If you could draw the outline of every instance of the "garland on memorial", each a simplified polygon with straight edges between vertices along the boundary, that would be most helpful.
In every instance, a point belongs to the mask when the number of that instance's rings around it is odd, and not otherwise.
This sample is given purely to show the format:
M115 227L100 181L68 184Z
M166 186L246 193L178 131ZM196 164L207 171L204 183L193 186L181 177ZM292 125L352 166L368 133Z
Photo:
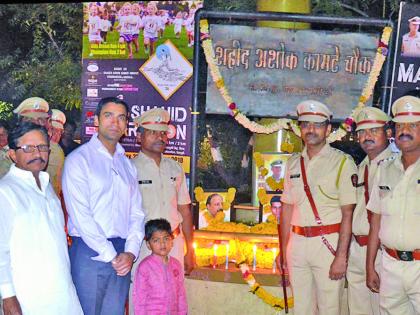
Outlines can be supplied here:
M276 297L267 291L258 283L253 275L250 271L248 264L246 262L246 258L240 250L240 246L236 246L237 250L236 257L237 264L242 274L243 279L246 281L250 288L250 292L254 294L259 297L262 301L276 309L278 311L282 310L285 306L284 299ZM292 296L287 299L288 303L288 307L291 308L293 307L294 300ZM238 242L238 240L235 241Z
M212 40L209 34L209 27L208 20L204 19L200 21L200 37L205 56L210 72L212 78L221 95L227 104L230 115L234 117L236 121L249 130L254 133L261 133L268 134L273 133L282 129L291 129L296 135L300 136L300 130L295 120L285 118L279 119L272 123L265 125L260 124L254 121L249 120L244 114L240 112L229 93L222 76L215 57ZM378 47L372 68L357 105L353 110L349 117L341 124L339 128L330 134L327 141L332 142L339 140L345 136L351 129L355 116L361 108L363 108L372 95L373 90L376 83L384 62L388 53L388 45L392 29L391 27L385 27L380 41Z

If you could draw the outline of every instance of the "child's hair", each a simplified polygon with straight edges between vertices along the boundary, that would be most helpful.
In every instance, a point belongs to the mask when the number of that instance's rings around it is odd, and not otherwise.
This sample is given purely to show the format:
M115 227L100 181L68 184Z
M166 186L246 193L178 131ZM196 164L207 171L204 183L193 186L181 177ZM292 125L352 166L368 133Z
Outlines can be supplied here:
M164 231L168 232L168 234L172 236L172 232L170 223L165 219L161 218L160 219L156 219L150 220L145 224L145 240L148 241L150 240L154 232L159 231Z

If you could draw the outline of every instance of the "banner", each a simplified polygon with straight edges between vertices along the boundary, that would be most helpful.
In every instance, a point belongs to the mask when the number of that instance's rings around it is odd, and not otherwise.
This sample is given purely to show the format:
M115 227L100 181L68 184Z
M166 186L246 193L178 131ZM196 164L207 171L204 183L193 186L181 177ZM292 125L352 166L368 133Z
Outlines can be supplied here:
M191 133L192 75L193 71L192 67L195 11L202 6L202 1L185 1L181 2L168 1L141 2L98 2L84 3L82 95L83 102L81 142L87 142L96 131L94 124L95 109L101 98L113 96L123 100L130 106L129 121L127 131L121 142L130 157L136 155L141 148L136 139L136 132L133 119L147 110L156 107L164 108L170 113L171 121L168 135L169 141L165 155L173 158L182 164L185 172L189 174L190 160Z
M392 79L389 113L390 113L392 103L401 96L410 95L420 97L420 34L419 30L420 24L420 5L401 2L400 5L399 19L395 53L394 58L394 67Z
M305 99L312 99L320 101L328 105L334 113L333 119L345 119L357 103L372 68L380 34L351 33L304 30L293 30L259 27L220 25L212 24L210 28L210 35L213 40L215 55L227 88L241 112L249 116L274 117L295 116L296 104ZM227 106L209 75L208 75L206 109L207 113L228 114Z

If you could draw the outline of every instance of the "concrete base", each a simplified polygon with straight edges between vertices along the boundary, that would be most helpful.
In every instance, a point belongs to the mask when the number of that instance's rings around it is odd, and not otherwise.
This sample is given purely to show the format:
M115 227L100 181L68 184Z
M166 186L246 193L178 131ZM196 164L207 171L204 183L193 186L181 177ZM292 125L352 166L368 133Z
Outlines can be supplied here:
M249 292L249 288L247 284L241 284L185 279L185 286L187 294L187 300L189 307L189 315L223 315L227 314L234 315L248 315L260 314L258 315L284 314L284 311L280 312L276 312L272 307L266 304L256 296ZM267 291L276 296L282 296L282 292L279 287L263 286ZM293 315L293 311L289 309L289 314ZM288 289L288 293L291 294L290 289Z
M284 311L277 312L270 306L266 304L256 296L250 293L247 284L241 284L221 282L215 282L189 279L185 279L185 286L187 294L187 300L189 307L189 315L223 315L227 314L234 315L257 315L285 314ZM336 315L348 315L347 296L347 289L345 289L343 296L341 313ZM264 286L267 291L276 296L280 297L282 294L280 287ZM288 314L293 315L293 309L290 309ZM290 288L288 288L288 294L291 294Z

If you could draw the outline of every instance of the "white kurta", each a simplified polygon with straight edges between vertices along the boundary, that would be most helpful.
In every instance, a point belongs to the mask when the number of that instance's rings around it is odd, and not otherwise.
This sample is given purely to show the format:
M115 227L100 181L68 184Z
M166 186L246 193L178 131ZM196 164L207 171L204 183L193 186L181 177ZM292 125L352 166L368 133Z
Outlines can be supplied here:
M60 203L49 181L49 175L45 172L40 172L41 191L38 187L32 173L18 168L13 164L8 172L0 182L0 293L3 298L16 296L21 306L24 315L76 315L83 314L71 276L66 237L64 230L64 218Z

